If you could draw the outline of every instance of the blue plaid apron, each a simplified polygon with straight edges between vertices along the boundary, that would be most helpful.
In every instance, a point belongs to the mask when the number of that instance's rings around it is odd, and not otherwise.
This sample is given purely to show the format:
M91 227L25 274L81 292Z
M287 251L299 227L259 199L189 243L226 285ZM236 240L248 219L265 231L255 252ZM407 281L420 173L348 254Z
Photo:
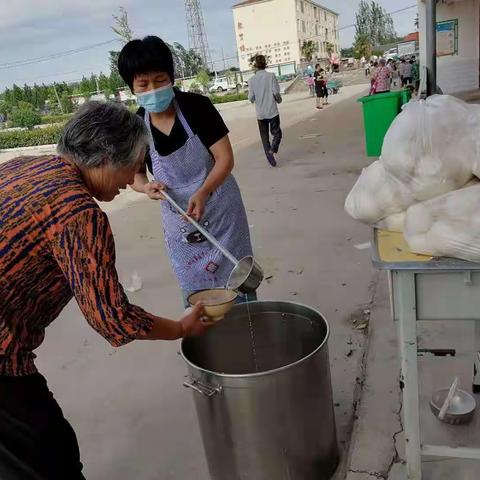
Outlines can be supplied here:
M170 205L167 201L161 201L165 245L175 274L182 289L187 293L203 289L221 287L225 286L233 266L214 246L210 244L194 226L184 220ZM154 178L166 185L171 196L183 209L187 209L189 199L203 184L214 164L211 154L198 137L191 129L175 99L174 102L177 115L188 136L186 143L171 155L163 156L156 151L151 130L149 113L145 112L144 121L150 133L150 153ZM252 250L247 219L239 188L233 176L229 175L221 186L211 194L206 204L205 211L199 223L238 259L252 254Z

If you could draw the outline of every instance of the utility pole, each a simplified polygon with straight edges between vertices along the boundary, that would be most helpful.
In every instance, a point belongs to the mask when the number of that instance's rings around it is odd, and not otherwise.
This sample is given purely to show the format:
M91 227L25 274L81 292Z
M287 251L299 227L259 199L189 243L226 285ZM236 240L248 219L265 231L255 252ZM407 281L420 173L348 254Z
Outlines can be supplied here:
M222 46L222 53L223 65L223 69L225 70L227 69L226 65L226 61L225 56L224 49Z
M99 85L98 81L98 77L95 75L94 74L96 86L97 95L101 94L100 93Z
M64 111L59 97L56 87L56 83L54 81L53 86L54 90L58 105L61 112L63 115Z
M426 58L427 80L427 96L434 95L437 91L437 63L436 40L436 0L425 0L426 26Z

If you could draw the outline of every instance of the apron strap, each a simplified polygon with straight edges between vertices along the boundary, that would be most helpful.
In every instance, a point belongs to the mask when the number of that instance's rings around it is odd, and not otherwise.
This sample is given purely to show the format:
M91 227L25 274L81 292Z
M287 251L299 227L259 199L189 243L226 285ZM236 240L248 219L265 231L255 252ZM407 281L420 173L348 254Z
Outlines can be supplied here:
M154 143L153 136L151 131L150 118L149 112L146 109L144 112L144 122L146 125L149 135L149 143L150 151L156 151Z
M191 138L195 136L193 132L183 114L179 106L176 97L174 100L174 106L179 119L181 123L189 138Z

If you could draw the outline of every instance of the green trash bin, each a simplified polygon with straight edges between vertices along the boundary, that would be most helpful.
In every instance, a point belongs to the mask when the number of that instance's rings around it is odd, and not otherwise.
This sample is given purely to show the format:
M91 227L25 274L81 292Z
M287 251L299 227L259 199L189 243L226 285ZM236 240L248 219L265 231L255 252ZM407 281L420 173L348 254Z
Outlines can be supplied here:
M383 142L385 135L396 116L400 113L402 105L410 100L410 91L406 90L395 91L366 96L357 100L363 104L364 124L367 156L377 157L380 156Z

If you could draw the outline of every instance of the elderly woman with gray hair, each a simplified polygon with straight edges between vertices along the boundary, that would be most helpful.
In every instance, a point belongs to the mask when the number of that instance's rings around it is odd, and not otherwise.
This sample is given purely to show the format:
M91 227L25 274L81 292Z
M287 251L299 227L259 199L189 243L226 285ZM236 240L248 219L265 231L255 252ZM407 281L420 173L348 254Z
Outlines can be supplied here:
M68 302L74 296L88 323L113 346L121 346L133 340L174 340L185 336L201 334L211 323L204 315L200 305L186 311L178 322L150 314L129 302L119 282L115 268L115 251L113 237L107 217L94 200L110 201L131 183L143 164L149 139L144 121L123 107L112 103L90 102L80 108L66 126L59 142L57 156L18 157L0 166L0 478L4 480L23 479L74 480L83 479L79 450L75 434L49 390L45 379L35 368L33 351L42 343L46 327L57 317Z
M386 61L383 57L379 61L379 66L374 72L372 76L372 84L371 93L374 94L385 93L390 91L391 83L391 76L392 76L390 68L386 65Z

